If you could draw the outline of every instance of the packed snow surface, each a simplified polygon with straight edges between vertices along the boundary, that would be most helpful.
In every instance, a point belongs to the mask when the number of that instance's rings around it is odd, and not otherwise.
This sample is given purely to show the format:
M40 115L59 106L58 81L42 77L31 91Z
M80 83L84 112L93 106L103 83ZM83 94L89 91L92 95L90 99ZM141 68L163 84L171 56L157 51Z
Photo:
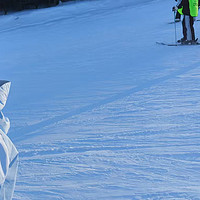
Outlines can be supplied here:
M181 38L181 23L171 24L174 16L171 9L175 2L170 0L92 0L83 2L67 3L61 3L56 7L12 13L5 16L0 16L0 53L1 79L12 81L12 86L7 104L4 110L5 115L9 117L11 122L11 128L8 135L16 146L20 155L20 160L14 196L13 200L158 200L200 200L200 194L200 91L200 46L192 46L170 47L156 45L156 41L165 42L175 42L175 27L177 31L177 38ZM200 38L200 22L195 23L196 36Z

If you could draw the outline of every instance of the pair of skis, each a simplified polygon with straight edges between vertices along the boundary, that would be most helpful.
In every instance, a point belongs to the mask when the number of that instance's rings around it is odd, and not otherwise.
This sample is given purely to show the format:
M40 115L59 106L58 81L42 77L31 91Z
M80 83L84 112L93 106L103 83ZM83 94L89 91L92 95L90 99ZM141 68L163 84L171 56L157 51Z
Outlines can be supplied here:
M179 42L172 43L158 42L156 42L156 44L170 46L187 46L196 45L200 45L200 42L198 42L198 38L192 43L177 43ZM175 42L177 40L176 33L176 23L180 22L181 21L176 21L174 20L174 22L170 22L169 24L175 24ZM175 20L175 11L174 13L174 18ZM200 19L199 19L195 21L200 21Z
M168 22L168 24L172 24L179 23L182 21L180 20L181 21L176 21ZM200 20L200 19L197 19L196 22L199 22Z
M176 43L169 43L161 42L157 42L155 43L159 45L172 46L189 46L200 45L200 43L198 42L196 42L192 44L188 44Z

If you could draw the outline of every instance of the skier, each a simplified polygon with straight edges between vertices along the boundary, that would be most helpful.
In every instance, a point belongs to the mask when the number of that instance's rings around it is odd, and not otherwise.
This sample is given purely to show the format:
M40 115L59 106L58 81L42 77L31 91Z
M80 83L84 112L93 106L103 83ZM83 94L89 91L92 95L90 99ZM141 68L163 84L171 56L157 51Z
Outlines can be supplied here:
M176 7L175 5L172 9L174 12L177 11L181 14L183 15L182 25L183 33L183 38L177 41L178 43L187 44L194 44L198 41L196 40L195 39L194 22L196 17L198 16L198 0L180 0Z

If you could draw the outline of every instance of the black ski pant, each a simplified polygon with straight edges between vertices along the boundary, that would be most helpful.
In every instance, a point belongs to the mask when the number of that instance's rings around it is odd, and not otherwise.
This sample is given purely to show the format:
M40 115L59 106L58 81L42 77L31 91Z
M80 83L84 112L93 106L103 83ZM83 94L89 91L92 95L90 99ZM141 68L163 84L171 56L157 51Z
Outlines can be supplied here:
M177 10L176 14L175 19L180 20L181 19L181 15Z
M194 17L188 15L184 15L182 23L183 31L183 36L185 40L195 40L195 36L194 25Z

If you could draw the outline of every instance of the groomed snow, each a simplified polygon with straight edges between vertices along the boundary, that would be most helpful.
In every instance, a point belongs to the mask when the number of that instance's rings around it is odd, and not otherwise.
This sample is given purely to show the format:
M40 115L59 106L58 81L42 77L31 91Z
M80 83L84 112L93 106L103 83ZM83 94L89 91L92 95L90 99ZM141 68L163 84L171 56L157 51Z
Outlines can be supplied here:
M176 1L147 0L143 1L123 0L93 0L74 3L61 3L56 7L12 13L5 16L0 16L0 55L1 79L12 81L12 86L7 104L3 112L11 120L11 128L8 135L16 146L20 154L20 162L14 196L14 200L145 200L177 200L196 200L200 199L200 188L199 184L200 174L199 121L200 117L200 61L199 56L200 46L169 47L156 45L156 41L174 42L174 24L169 24L173 19L172 7ZM177 23L177 37L181 38L181 23ZM196 34L199 38L200 22L195 22Z

